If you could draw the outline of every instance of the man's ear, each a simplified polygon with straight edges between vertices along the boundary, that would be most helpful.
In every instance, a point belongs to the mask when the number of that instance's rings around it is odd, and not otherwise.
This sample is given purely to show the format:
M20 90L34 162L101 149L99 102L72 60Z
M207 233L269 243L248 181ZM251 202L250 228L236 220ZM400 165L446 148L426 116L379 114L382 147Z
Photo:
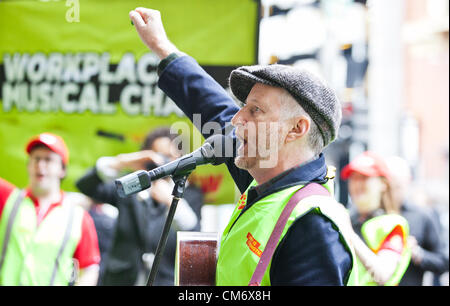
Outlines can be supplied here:
M291 129L288 133L286 137L286 143L294 141L301 138L307 134L310 128L310 119L304 116L300 116L300 117L295 118L294 124Z

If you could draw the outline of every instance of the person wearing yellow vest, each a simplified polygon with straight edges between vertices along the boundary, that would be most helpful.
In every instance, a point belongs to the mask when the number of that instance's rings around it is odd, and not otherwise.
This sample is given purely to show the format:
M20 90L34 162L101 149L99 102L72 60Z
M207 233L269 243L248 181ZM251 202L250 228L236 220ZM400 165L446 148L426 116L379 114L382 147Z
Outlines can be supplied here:
M355 283L355 256L346 234L341 227L340 207L333 197L331 170L328 174L322 149L336 138L341 118L341 106L332 90L312 74L283 65L247 66L236 69L230 74L230 89L243 106L239 108L223 88L202 69L194 59L179 51L166 36L159 11L143 8L138 8L130 12L130 17L141 39L161 60L158 66L159 81L158 85L192 121L195 114L200 114L200 123L214 123L217 131L197 126L205 138L218 133L230 134L238 148L237 155L227 161L226 165L242 195L222 236L216 270L216 285L349 285ZM230 121L234 130L228 130Z
M68 285L74 283L81 285L95 285L98 277L98 267L100 259L97 236L93 221L87 212L79 206L64 201L64 193L60 188L60 184L66 173L66 168L69 157L69 152L62 138L50 133L43 133L32 138L26 146L26 151L29 155L27 166L29 181L28 187L21 190L0 177L0 285L12 286L21 285L29 286L40 285Z
M409 234L409 225L406 219L399 214L399 208L392 196L392 185L388 169L382 158L373 152L367 151L358 156L342 169L341 178L349 180L349 193L356 210L352 217L352 221L355 232L350 236L358 258L359 285L398 285L410 262L411 256L411 249L407 242Z

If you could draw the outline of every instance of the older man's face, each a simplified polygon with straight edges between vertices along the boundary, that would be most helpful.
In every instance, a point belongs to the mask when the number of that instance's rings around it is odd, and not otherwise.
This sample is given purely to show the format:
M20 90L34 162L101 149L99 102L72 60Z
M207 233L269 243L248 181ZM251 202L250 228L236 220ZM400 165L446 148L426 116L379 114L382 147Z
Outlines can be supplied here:
M235 162L236 166L243 169L249 170L253 168L271 168L276 165L279 151L283 145L285 125L282 120L281 111L281 105L282 89L258 83L255 83L247 98L246 103L232 119L232 123L236 128L236 135L241 142Z

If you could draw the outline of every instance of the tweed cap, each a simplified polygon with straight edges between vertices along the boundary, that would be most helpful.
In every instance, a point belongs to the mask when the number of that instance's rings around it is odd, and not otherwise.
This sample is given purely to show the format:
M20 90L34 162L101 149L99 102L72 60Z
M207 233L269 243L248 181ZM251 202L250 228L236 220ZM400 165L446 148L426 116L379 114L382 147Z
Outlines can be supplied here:
M247 97L255 83L260 83L271 86L285 88L293 97L311 117L318 127L322 135L325 146L332 142L336 137L342 118L341 106L334 91L309 72L284 65L274 64L272 65L260 65L239 67L231 72L229 80L229 84L233 94L242 102L245 103Z

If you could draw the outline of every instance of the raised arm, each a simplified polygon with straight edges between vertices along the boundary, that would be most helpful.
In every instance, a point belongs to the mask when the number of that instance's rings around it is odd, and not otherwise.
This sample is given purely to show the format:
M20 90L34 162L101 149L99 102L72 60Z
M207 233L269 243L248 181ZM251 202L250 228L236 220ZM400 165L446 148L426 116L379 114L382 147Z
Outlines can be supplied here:
M194 59L179 51L177 47L169 40L166 34L161 20L161 16L159 11L143 8L136 8L136 10L130 12L130 16L142 41L162 60L160 67L165 66L161 73L158 85L183 111L193 122L194 114L201 115L201 119L194 122L202 125L207 122L218 122L223 129L227 123L229 123L234 115L239 109L236 105L233 100L222 87L209 75L200 67ZM211 133L211 132L196 125L206 139Z
M209 75L202 69L194 59L181 52L177 48L168 38L164 29L159 11L143 8L138 8L129 14L142 41L163 61L159 65L164 67L160 72L159 86L177 105L196 126L205 138L215 133L225 133L225 129L229 126L232 118L239 109L227 92ZM243 192L252 180L247 171L241 170L235 166L232 159L226 164L239 189ZM215 123L215 125L204 125L207 123ZM219 131L214 127L219 127Z

